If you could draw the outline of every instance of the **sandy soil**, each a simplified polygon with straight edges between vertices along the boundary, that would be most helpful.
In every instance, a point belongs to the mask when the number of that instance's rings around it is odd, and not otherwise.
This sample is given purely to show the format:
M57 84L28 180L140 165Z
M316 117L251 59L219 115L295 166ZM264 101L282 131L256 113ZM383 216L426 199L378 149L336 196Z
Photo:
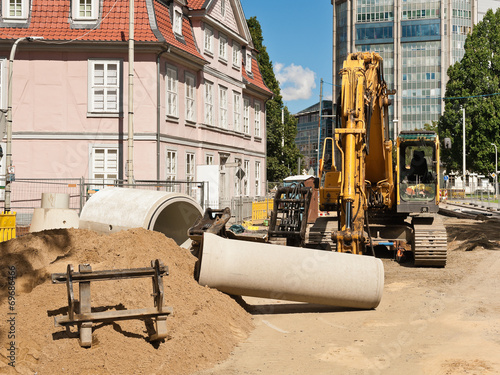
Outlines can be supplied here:
M444 374L500 374L500 222L484 222L448 218L445 223L448 229L449 245L448 265L445 269L425 268L414 268L407 264L400 265L390 259L383 259L386 274L384 295L378 309L370 311L351 311L293 303L252 298L244 298L250 306L256 328L245 342L239 345L228 360L209 370L201 371L196 375L283 374Z
M0 374L71 374L78 375L111 374L189 374L197 370L210 367L228 356L238 342L246 338L253 327L250 315L231 298L213 289L202 287L193 278L195 258L187 250L179 248L174 241L157 232L135 229L106 236L91 231L71 229L47 231L28 235L0 244L0 370ZM94 270L104 270L148 267L153 259L159 259L169 267L169 275L164 277L165 305L173 307L174 313L167 318L168 338L162 342L149 343L148 338L154 327L152 320L132 320L93 324L92 348L86 349L79 346L76 326L69 335L63 327L54 327L54 316L67 315L67 297L65 284L53 285L48 277L53 273L64 273L68 264L73 264L76 271L79 263L90 263ZM124 310L153 307L151 278L91 282L92 311ZM15 315L9 315L6 293L7 270L12 264L17 268ZM15 317L15 369L9 365L7 318ZM74 293L78 299L78 287L76 283Z

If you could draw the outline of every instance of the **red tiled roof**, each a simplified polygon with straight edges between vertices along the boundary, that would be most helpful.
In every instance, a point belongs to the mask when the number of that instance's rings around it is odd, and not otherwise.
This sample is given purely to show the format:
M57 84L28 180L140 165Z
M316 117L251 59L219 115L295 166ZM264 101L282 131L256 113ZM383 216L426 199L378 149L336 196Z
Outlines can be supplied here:
M208 0L187 0L187 5L189 8L197 10L204 9Z
M251 76L249 76L245 68L245 66L242 66L243 78L251 84L252 84L272 95L273 93L265 84L259 68L257 60L254 58L252 58L252 72Z
M82 29L72 28L68 20L71 13L70 0L32 0L31 21L28 28L6 27L0 27L0 39L14 39L27 36L43 36L46 40L59 41L106 41L110 42L127 41L129 33L129 0L104 0L102 12L102 22L94 29ZM159 1L154 1L154 6L158 28L167 42L202 59L195 45L191 27L189 22L185 17L183 23L183 31L185 43L179 42L174 36L167 7ZM134 40L138 42L161 42L151 28L145 0L136 0L134 10Z

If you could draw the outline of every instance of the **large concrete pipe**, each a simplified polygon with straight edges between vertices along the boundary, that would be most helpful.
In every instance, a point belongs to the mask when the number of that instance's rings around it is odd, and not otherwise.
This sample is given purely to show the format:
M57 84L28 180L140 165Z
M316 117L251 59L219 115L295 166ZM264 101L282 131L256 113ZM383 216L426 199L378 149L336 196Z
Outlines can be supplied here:
M183 244L188 238L187 231L202 214L202 209L198 203L188 195L149 190L109 187L95 193L84 206L80 216L80 228L94 230L101 233L110 233L139 227L160 232L171 238L179 245Z
M369 309L377 307L381 299L384 282L384 272L381 260L372 257L325 251L225 239L211 233L204 233L198 281L202 285L212 287L229 294L287 300L345 307Z

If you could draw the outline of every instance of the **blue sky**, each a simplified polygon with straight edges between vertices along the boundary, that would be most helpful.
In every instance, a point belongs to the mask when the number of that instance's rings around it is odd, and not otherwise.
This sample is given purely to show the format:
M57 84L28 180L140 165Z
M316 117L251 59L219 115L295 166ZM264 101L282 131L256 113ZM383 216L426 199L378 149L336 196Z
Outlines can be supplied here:
M314 0L309 2L289 0L240 0L247 19L255 15L261 26L265 45L273 65L276 76L280 82L281 90L285 104L291 113L296 113L319 101L320 89L320 78L324 79L323 92L323 98L331 99L332 93L332 15L333 9L330 0Z

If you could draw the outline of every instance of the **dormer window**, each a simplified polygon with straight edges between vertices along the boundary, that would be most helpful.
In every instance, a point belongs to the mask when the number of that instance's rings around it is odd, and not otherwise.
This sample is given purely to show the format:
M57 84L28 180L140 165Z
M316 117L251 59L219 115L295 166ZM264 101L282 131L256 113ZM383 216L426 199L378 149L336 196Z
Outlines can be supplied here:
M10 21L18 21L16 20L24 21L28 18L29 4L29 0L2 0L2 19Z
M175 10L174 13L174 32L179 35L182 35L182 14L179 10Z
M72 8L73 19L77 21L81 21L96 20L98 17L98 0L73 0L72 3L73 10Z
M226 4L225 0L221 0L220 2L221 10L221 16L224 17L225 17L226 8Z
M246 68L247 72L251 73L252 71L252 56L251 52L247 52L246 57Z

